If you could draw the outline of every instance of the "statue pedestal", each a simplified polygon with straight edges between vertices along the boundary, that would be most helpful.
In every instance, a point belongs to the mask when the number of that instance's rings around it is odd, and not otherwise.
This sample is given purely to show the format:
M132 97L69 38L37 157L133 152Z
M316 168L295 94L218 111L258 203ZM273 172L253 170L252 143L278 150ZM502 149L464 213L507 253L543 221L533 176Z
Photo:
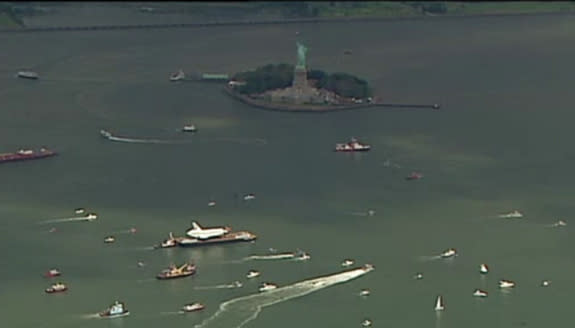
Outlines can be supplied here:
M307 79L307 71L305 67L301 67L297 66L296 67L294 71L294 77L292 87L298 89L306 89L309 87Z

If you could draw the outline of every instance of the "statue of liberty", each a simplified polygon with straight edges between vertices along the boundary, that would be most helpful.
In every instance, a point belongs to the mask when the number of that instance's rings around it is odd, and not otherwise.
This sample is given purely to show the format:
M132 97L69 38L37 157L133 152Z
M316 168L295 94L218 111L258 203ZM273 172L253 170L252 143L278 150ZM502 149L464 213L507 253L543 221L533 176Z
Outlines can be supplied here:
M306 66L306 54L308 50L302 43L298 42L297 43L297 57L298 55L297 66L295 67L301 68L305 68Z

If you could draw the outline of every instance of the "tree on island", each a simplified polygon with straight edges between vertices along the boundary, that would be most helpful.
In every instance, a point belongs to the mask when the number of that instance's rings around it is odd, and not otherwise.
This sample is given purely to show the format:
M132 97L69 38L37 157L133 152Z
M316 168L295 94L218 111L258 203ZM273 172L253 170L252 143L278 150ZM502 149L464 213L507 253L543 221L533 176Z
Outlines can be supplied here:
M259 67L253 71L241 72L234 75L231 80L246 82L235 89L240 93L248 95L255 94L259 94L271 90L288 88L292 85L294 74L294 66L289 64L282 63L280 64L270 64ZM364 80L350 74L344 73L337 73L329 74L321 70L316 69L312 69L307 72L308 81L314 84L316 88L328 90L340 96L347 98L351 98L364 99L370 97L372 93L369 84Z

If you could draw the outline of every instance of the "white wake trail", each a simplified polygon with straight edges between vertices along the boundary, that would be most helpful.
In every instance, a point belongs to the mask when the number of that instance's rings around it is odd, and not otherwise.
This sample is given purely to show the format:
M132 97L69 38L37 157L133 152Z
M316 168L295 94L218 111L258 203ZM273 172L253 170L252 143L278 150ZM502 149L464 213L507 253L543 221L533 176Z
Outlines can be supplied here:
M84 216L80 217L75 217L67 218L53 219L39 222L39 224L57 223L66 222L85 221L89 221L91 220Z
M279 253L281 254L261 255L252 255L245 258L243 259L246 260L275 260L290 259L294 259L297 255L293 253Z
M217 311L209 318L193 328L207 328L211 327L218 328L224 327L231 328L240 328L250 321L255 320L264 307L266 307L295 298L300 297L333 285L346 282L359 277L373 270L373 268L359 268L339 273L303 281L265 292L246 296L230 300L222 303Z

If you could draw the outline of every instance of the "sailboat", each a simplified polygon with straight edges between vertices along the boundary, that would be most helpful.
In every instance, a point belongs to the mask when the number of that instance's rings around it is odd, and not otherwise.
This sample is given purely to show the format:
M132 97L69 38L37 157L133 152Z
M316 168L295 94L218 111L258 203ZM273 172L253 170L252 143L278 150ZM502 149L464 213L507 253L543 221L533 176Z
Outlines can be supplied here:
M444 306L443 301L441 296L438 296L436 300L435 309L435 311L442 311L444 310Z

